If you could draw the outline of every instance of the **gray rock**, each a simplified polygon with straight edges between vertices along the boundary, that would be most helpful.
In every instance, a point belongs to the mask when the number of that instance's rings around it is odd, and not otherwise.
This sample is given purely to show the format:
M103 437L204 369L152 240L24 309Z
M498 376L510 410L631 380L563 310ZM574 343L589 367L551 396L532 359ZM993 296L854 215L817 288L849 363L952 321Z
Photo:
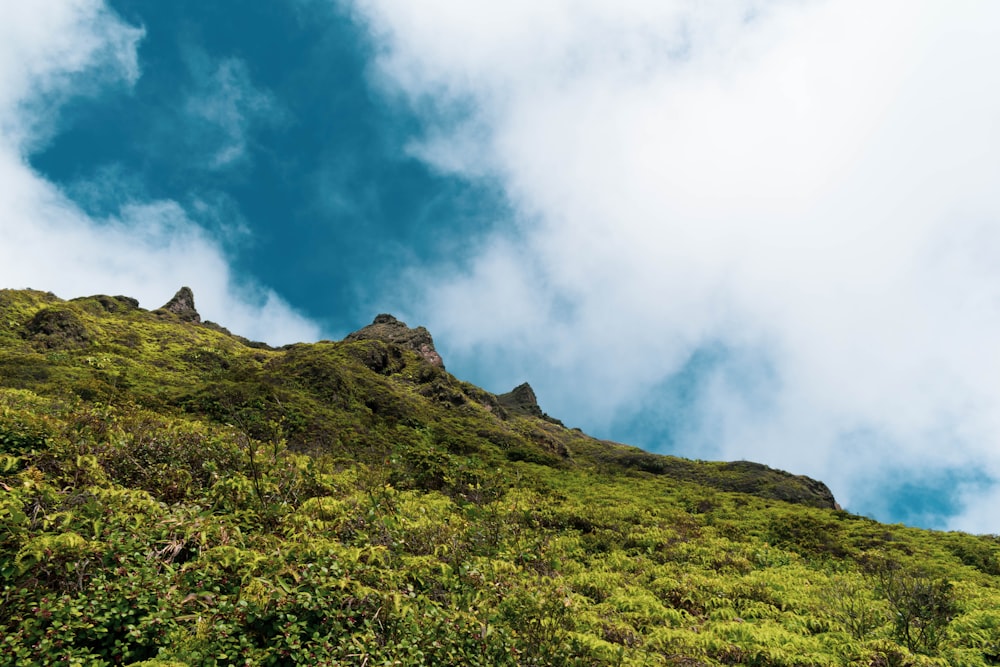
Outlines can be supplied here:
M193 293L191 289L185 286L178 291L171 300L166 303L160 310L168 312L178 316L182 321L200 323L201 318L195 307Z
M344 340L348 342L363 340L379 340L391 343L417 352L430 364L444 369L443 360L434 347L433 339L427 329L423 327L410 328L403 322L388 314L380 314L375 317L373 323L346 336Z

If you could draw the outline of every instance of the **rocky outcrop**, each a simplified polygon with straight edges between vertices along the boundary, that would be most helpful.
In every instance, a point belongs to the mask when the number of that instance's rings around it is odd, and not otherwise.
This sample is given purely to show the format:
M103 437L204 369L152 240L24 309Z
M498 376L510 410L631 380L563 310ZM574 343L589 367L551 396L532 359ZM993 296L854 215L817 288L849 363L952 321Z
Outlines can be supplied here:
M190 288L185 286L180 289L174 296L174 297L158 310L167 312L175 315L186 322L201 323L201 318L195 307L193 292Z
M344 341L348 342L364 340L379 340L398 345L402 347L416 351L430 364L444 369L443 360L434 347L433 339L427 329L423 327L410 328L403 322L388 314L378 314L371 324L346 336Z
M498 395L497 397L501 405L512 413L537 417L541 418L543 413L537 402L537 398L531 386L525 382L518 386L508 393Z
M736 478L741 482L734 482L733 487L738 491L741 484L745 486L748 492L762 495L761 490L766 486L773 497L793 503L806 504L832 509L841 509L833 494L826 484L818 480L802 475L797 475L754 462L742 460L719 464L722 471L739 473Z
M514 388L511 392L496 396L500 405L510 413L539 418L554 424L563 425L560 420L554 418L543 412L538 404L536 396L531 386L526 382Z

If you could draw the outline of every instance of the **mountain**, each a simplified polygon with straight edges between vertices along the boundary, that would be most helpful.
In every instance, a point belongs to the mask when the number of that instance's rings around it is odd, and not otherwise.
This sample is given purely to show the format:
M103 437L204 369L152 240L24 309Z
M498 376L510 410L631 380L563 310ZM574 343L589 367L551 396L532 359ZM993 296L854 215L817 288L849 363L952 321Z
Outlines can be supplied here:
M884 525L840 510L824 483L752 463L690 461L593 438L545 414L528 383L497 396L449 374L429 332L385 314L343 340L271 348L200 318L192 291L184 287L163 307L149 312L129 297L100 295L69 300L32 290L0 290L0 664L605 665L1000 665L1000 544L996 538Z

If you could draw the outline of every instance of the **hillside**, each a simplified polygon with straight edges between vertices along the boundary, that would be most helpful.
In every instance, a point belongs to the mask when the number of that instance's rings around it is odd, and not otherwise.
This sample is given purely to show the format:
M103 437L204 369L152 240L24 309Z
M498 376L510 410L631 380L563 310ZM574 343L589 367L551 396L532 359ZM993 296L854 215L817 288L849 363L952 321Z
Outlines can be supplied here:
M148 312L127 296L95 296L65 301L49 293L0 289L0 664L633 665L1000 665L1000 540L890 526L843 512L823 483L753 463L689 461L592 438L544 413L527 383L498 396L451 376L428 333L384 314L344 340L270 348L202 320L186 287L162 308Z

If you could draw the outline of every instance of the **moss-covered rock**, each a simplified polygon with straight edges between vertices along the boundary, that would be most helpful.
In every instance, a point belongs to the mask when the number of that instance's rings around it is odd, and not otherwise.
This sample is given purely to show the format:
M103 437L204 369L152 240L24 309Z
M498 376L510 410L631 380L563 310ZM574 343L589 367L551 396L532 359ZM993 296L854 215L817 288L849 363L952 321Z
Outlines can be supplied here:
M179 289L177 293L165 304L156 312L174 315L182 321L186 322L201 323L201 318L195 307L193 291L186 286Z
M434 347L433 339L425 327L410 328L403 322L388 314L379 314L370 325L352 333L345 337L344 341L373 340L379 340L400 345L419 353L421 357L431 365L444 369L444 363Z
M24 337L40 348L56 350L61 349L71 349L85 347L91 342L92 336L77 313L70 309L56 306L40 309L24 326Z

